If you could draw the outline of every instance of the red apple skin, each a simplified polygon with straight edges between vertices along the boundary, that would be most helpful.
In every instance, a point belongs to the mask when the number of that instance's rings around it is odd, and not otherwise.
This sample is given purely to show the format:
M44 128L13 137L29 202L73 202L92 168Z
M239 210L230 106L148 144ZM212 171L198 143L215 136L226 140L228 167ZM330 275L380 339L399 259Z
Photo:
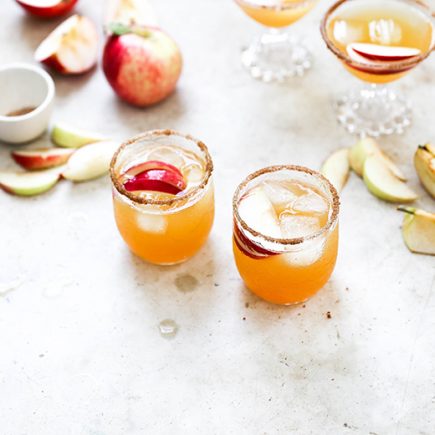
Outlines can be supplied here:
M38 170L47 169L55 167L60 166L66 163L75 150L71 149L64 149L66 150L55 154L55 148L52 154L45 155L48 149L43 149L39 150L33 150L30 152L12 151L11 155L15 162L22 167L27 170Z
M171 164L166 163L160 161L152 160L148 161L132 166L124 173L131 176L136 176L144 172L154 169L160 169L173 172L182 179L183 175L179 169Z
M186 187L185 181L181 174L179 174L170 170L162 169L149 169L135 176L124 183L124 188L128 191L136 191L143 190L156 191L175 195L183 191Z
M35 16L42 18L52 18L67 14L70 10L71 11L76 4L78 0L62 0L56 5L52 7L42 7L32 6L28 4L24 3L19 0L16 0L18 4L22 7L29 13Z
M103 70L110 85L120 98L133 105L140 107L145 107L159 102L165 99L174 91L182 69L182 57L179 49L175 42L164 32L156 28L147 28L151 36L142 36L132 33L121 35L112 35L107 39L103 56Z

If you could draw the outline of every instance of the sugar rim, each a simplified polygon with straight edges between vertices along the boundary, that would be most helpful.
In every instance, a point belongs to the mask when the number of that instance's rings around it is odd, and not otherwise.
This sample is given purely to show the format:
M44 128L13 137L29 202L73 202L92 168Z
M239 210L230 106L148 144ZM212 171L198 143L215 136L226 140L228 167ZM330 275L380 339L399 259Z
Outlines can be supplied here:
M122 144L117 150L113 156L110 165L110 176L113 184L117 191L135 203L146 205L165 205L169 206L183 202L195 196L202 190L206 188L213 171L213 163L207 147L204 143L195 138L190 135L180 133L174 130L165 129L163 130L153 130L145 132L135 136ZM143 140L155 138L160 136L176 136L181 137L196 144L199 149L205 156L205 173L201 184L191 189L185 194L164 200L160 200L144 198L133 192L127 191L119 180L116 174L115 167L118 158L125 148Z
M432 39L432 43L427 52L411 58L407 60L390 62L386 65L371 64L358 62L352 59L345 53L339 50L327 34L327 25L331 14L343 4L353 0L339 0L328 9L323 18L320 25L320 29L322 37L326 44L328 49L336 55L339 59L352 66L362 69L366 72L385 72L398 73L403 72L414 67L428 57L435 48L435 24L432 22L435 16L435 12L432 12L428 5L419 0L394 0L403 3L411 3L419 7L419 9L423 11L427 17L431 18L433 32Z
M237 187L233 197L233 212L237 221L245 231L249 232L252 236L261 238L269 242L285 245L296 245L311 240L315 239L327 232L333 226L337 220L339 212L340 204L339 196L334 186L323 175L318 172L302 166L294 165L276 165L263 168L252 173ZM249 226L241 217L238 210L240 192L246 187L249 182L263 174L277 172L282 170L297 171L311 175L321 181L328 189L332 196L332 201L331 205L332 211L325 226L318 231L307 236L289 239L283 238L276 238L262 234Z

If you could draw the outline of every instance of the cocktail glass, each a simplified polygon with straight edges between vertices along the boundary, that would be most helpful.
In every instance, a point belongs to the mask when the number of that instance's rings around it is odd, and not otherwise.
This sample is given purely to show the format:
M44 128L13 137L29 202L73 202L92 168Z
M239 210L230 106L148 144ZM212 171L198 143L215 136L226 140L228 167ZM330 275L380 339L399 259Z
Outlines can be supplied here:
M268 28L268 32L254 39L250 45L242 51L242 64L250 73L253 77L267 82L274 81L283 81L293 76L302 76L312 63L312 57L307 48L302 45L297 39L281 29L290 25L301 18L313 8L318 0L235 0L242 10L253 19Z
M122 237L133 253L145 260L154 264L167 265L183 262L193 256L203 245L207 239L214 220L214 191L212 178L213 164L207 148L202 142L190 136L169 130L158 130L141 134L126 142L118 149L111 162L110 173L113 186L113 199L116 224ZM152 177L150 188L157 189L166 181L173 182L174 174L182 174L185 184L183 191L168 193L160 190L147 190L147 186L140 186L144 190L132 190L131 186L137 178L130 174L138 167L149 169L136 176L143 179L143 175L152 174L145 181ZM165 167L169 168L169 172L165 172Z
M240 274L247 287L254 293L269 302L288 305L303 302L312 296L325 285L333 271L336 261L338 246L338 226L339 198L335 189L327 179L315 171L299 166L272 166L260 170L250 175L238 186L233 199L234 230L233 235L233 250L236 264Z
M435 45L435 22L431 10L420 0L340 0L328 10L321 23L321 33L327 46L343 64L350 73L368 84L339 98L336 103L338 121L351 133L375 137L396 133L402 133L411 122L411 112L408 102L393 90L385 85L401 78L428 57Z

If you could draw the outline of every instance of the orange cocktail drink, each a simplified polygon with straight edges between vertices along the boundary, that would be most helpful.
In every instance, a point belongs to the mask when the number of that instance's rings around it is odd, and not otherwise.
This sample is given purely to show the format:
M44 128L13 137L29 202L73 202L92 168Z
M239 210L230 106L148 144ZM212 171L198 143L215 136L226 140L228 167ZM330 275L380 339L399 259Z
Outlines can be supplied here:
M252 173L236 190L233 201L234 217L233 251L238 270L247 287L258 296L270 302L281 304L293 304L303 302L312 296L325 285L333 271L336 261L338 246L338 223L339 199L336 190L322 175L309 169L297 166L274 166Z
M160 130L142 134L123 144L114 156L110 170L113 186L113 196L115 219L119 232L133 253L151 263L164 265L180 263L193 256L203 245L207 239L214 220L214 192L212 178L213 164L206 146L201 142L189 136L168 130Z

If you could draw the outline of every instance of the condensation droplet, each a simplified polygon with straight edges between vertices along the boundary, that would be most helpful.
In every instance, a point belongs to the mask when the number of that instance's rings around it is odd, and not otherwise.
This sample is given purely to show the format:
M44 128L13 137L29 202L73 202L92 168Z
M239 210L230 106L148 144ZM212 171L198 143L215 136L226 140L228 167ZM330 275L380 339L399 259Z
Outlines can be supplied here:
M160 322L159 325L160 334L165 338L174 338L177 333L179 328L175 321L174 321L170 319L165 319Z

